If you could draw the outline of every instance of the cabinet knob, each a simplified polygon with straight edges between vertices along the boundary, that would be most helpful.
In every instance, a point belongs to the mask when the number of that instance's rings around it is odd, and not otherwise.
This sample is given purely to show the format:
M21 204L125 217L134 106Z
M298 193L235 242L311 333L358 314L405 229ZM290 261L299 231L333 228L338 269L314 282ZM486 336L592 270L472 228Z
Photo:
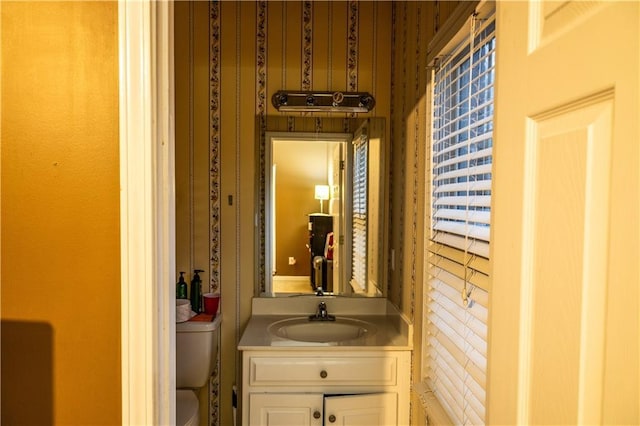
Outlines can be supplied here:
M320 377L322 378L326 378L328 375L327 371L323 370L320 373Z
M329 421L330 423L334 423L336 420L336 419L335 415L330 415L329 417Z
M314 411L313 415L314 419L319 419L321 417L321 413L318 411Z

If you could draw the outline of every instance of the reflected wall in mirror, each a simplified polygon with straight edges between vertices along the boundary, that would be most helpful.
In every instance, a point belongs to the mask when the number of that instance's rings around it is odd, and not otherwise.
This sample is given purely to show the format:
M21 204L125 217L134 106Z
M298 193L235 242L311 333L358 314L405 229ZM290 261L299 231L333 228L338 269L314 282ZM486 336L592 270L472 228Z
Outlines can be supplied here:
M368 119L354 132L335 133L315 132L266 132L264 140L264 165L260 171L264 193L263 203L264 243L256 245L264 249L258 256L264 261L258 270L265 288L259 294L267 297L297 294L314 293L369 296L383 296L382 285L386 273L384 229L385 225L384 211L386 178L384 180L385 161L383 137L384 121L374 119L375 125ZM316 190L328 189L326 198Z

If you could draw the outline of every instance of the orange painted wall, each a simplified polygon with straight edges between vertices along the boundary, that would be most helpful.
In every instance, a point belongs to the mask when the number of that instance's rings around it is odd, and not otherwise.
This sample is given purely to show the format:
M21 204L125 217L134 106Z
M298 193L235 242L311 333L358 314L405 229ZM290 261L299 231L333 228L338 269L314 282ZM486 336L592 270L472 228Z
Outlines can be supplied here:
M117 2L1 2L1 56L1 206L2 424L119 424L121 419L119 190L118 84Z

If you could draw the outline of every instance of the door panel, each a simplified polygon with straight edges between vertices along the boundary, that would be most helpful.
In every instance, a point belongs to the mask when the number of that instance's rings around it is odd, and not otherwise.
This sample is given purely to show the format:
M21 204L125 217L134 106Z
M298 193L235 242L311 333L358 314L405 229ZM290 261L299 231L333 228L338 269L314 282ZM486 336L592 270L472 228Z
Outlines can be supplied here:
M525 182L526 192L525 201L535 219L522 227L531 240L525 242L533 261L529 280L523 282L523 290L531 296L526 298L531 323L535 324L527 338L531 340L530 364L525 367L530 373L530 421L535 424L575 424L594 416L586 411L598 406L587 402L600 400L603 369L602 354L606 273L608 210L602 207L608 205L609 187L612 101L598 97L595 104L582 100L533 118L529 123L531 130L524 144L534 145L527 150L533 154L524 161L531 182Z
M325 426L335 425L348 426L385 426L397 424L397 395L393 393L384 393L380 394L331 396L325 397Z
M250 394L249 400L250 408L249 424L253 426L320 426L323 424L322 420L323 394L268 394Z
M498 2L494 162L492 221L492 282L488 390L488 423L513 424L640 423L638 408L640 363L639 338L639 248L638 208L640 156L639 147L640 47L639 38L640 16L638 2Z

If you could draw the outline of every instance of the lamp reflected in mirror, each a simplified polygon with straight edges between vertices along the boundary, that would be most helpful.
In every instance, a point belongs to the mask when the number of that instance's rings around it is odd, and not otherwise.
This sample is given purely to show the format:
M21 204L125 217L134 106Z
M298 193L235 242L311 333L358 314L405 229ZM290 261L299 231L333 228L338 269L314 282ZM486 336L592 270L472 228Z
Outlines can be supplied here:
M320 202L320 212L324 214L323 207L323 201L325 200L329 200L329 186L327 185L315 185L315 199L319 200Z

